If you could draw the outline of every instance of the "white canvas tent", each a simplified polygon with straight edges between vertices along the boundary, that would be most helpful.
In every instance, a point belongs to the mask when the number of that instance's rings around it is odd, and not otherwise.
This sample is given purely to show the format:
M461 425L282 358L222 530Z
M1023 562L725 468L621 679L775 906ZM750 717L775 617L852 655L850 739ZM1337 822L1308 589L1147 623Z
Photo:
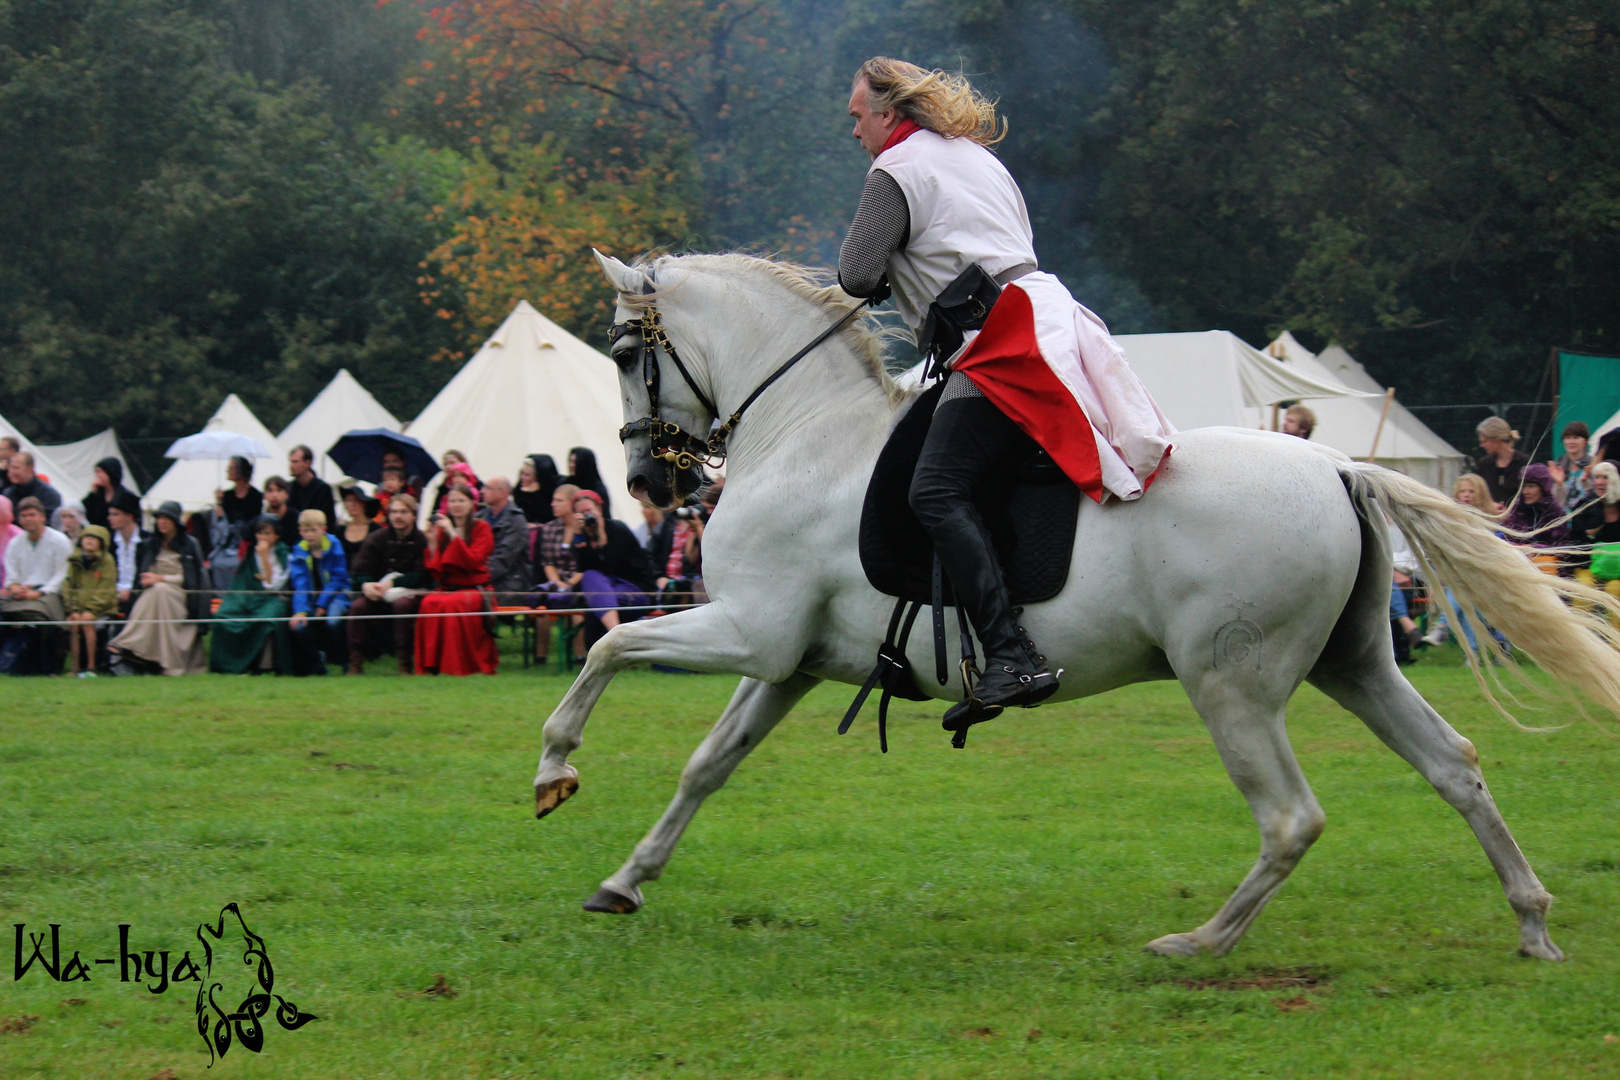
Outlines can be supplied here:
M305 445L316 451L315 470L320 478L330 483L344 478L345 474L325 453L345 432L357 429L383 428L398 432L402 424L345 369L341 369L330 382L277 437L278 448L284 456L296 445Z
M479 477L502 475L513 481L524 458L531 453L549 453L566 474L568 451L576 445L594 450L601 475L611 497L614 517L634 521L638 507L626 490L626 466L617 433L623 421L617 370L609 358L552 322L525 301L520 301L496 332L410 424L406 433L419 440L438 460L450 448L463 452Z
M225 486L226 460L176 460L143 497L142 505L152 511L165 501L178 501L186 511L206 510L214 505L215 491ZM255 459L254 464L254 482L257 487L276 467L284 467L285 455L279 455L276 439L234 392L228 396L203 428L209 431L226 431L250 437L259 442L275 456Z
M141 490L119 446L115 431L111 428L76 442L39 447L55 465L87 494L94 486L94 471L97 463L109 457L117 459L123 467L123 486L137 494Z
M1302 374L1331 379L1380 397L1310 403L1318 419L1312 438L1359 459L1374 454L1373 442L1377 440L1376 462L1448 492L1466 464L1466 456L1444 441L1397 400L1392 400L1381 431L1379 425L1385 391L1348 352L1336 344L1315 355L1305 348L1287 331L1269 346L1267 352Z
M1167 417L1179 430L1210 426L1266 427L1271 405L1283 401L1306 400L1314 404L1319 400L1346 399L1358 401L1380 395L1345 385L1325 373L1311 374L1266 355L1227 331L1127 335L1116 335L1131 365Z
M64 501L81 501L89 489L89 485L75 482L70 471L52 457L46 450L32 442L0 415L0 436L7 436L17 439L21 448L34 456L36 473L45 476L63 497Z

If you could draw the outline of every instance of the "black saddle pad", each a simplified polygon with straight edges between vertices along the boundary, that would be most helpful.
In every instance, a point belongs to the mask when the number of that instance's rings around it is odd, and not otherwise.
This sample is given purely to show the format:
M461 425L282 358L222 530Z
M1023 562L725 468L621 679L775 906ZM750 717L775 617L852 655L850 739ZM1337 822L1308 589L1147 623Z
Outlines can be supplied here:
M1082 493L1042 449L1033 445L1029 457L1008 465L1004 473L987 477L974 500L992 536L1013 603L1026 604L1048 600L1060 592L1067 580ZM909 507L908 490L944 385L943 381L921 394L896 425L877 462L864 500L859 537L859 552L867 579L882 593L912 601L931 602L933 547L924 529ZM952 603L948 580L945 586L945 603Z

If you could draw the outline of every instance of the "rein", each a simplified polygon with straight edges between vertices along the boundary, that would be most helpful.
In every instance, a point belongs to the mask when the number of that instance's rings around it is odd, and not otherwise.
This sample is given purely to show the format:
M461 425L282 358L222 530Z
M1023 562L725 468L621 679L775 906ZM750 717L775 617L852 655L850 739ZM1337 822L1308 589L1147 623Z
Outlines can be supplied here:
M745 411L777 380L817 347L849 323L865 305L858 304L776 368L745 399L705 440L660 417L661 370L657 356L660 349L666 352L690 389L709 413L718 419L721 411L697 383L667 335L655 306L649 305L639 319L614 324L609 328L610 350L625 335L638 334L642 342L638 350L649 398L649 414L619 429L621 443L645 431L650 436L652 456L670 466L670 486L673 491L675 474L701 464L716 468L724 462L728 453L727 442ZM654 291L649 281L646 292Z

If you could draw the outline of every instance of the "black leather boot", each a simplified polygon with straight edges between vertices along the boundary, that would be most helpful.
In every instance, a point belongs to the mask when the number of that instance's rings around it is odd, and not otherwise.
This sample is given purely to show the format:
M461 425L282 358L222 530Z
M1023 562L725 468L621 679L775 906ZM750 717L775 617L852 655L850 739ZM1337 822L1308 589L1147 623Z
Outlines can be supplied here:
M1017 622L991 537L973 505L963 505L942 520L931 532L933 543L954 590L956 600L973 625L985 654L983 674L964 701L952 707L945 715L944 728L953 732L995 717L1006 707L1033 707L1058 690L1058 678L1047 669L1045 660Z

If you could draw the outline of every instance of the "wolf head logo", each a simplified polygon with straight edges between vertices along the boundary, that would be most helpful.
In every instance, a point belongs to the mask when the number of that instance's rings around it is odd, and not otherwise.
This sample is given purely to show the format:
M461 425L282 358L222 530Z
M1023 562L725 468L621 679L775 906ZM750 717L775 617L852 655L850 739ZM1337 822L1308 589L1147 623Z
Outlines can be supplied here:
M211 1064L226 1054L235 1041L253 1053L262 1051L266 1030L263 1020L270 1011L272 998L277 1003L276 1020L285 1030L294 1030L317 1018L273 992L274 973L264 940L247 927L236 902L223 906L215 925L200 924L196 936L204 951L205 969L198 991L196 1010L198 1034L210 1048ZM234 983L237 990L243 986L243 976L251 973L252 980L236 1007L228 1011L219 1002L235 1000L235 989L227 991L227 983ZM237 956L248 973L234 966Z

